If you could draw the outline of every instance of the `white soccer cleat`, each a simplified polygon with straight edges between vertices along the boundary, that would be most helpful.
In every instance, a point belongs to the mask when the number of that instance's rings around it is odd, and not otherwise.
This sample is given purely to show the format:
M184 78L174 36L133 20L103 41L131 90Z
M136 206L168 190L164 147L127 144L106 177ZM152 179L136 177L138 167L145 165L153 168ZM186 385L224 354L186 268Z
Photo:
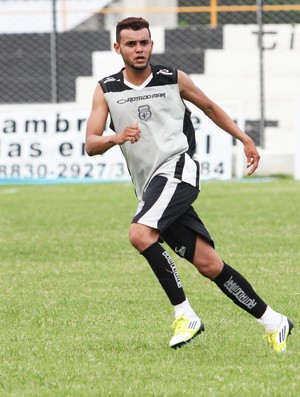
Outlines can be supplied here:
M204 325L200 319L196 316L190 317L184 314L174 321L172 326L175 330L173 337L170 341L169 346L173 348L173 349L177 349L192 341L197 335L202 333L205 329Z

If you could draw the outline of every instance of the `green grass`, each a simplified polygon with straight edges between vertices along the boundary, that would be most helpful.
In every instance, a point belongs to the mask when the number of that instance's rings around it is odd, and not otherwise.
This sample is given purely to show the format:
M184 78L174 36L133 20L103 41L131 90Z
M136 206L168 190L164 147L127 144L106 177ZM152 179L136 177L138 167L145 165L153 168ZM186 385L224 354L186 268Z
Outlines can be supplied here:
M0 396L62 396L145 397L150 396L187 397L191 396L296 397L300 396L299 287L300 261L299 249L300 199L300 183L285 179L272 182L248 183L228 183L214 182L204 183L202 192L195 206L215 240L217 249L224 259L248 278L261 296L275 309L286 313L294 322L296 327L289 341L287 354L278 355L271 351L262 336L263 330L254 319L231 303L214 284L200 276L192 266L174 255L187 295L206 325L206 333L181 350L174 351L167 346L172 333L173 310L143 258L134 251L128 240L128 228L136 207L136 203L131 184L52 185L32 186L28 185L0 186Z

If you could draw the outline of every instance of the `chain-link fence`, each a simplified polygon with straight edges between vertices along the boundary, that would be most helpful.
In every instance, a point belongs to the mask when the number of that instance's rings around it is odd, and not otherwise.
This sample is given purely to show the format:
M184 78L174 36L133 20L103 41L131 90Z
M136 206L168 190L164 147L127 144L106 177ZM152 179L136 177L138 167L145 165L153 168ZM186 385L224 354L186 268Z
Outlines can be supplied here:
M299 52L300 0L267 0L263 2L255 0L171 0L167 1L145 0L90 0L86 2L75 0L0 0L0 104L17 103L50 103L73 102L78 100L76 81L80 78L93 75L93 54L111 50L114 39L114 29L116 21L130 15L142 16L148 19L155 32L160 31L154 37L160 51L154 51L152 62L175 66L190 74L197 75L204 90L220 101L238 99L245 101L246 130L258 144L263 145L264 138L259 130L261 101L266 101L264 119L264 125L267 129L279 127L280 122L275 112L268 112L268 106L279 109L280 92L274 92L273 85L281 79L280 70L290 75L290 80L284 85L290 85L288 90L281 93L283 103L300 80L298 63L294 66L289 63L290 55ZM258 39L259 35L258 18L259 3L262 7L262 42L264 53L270 55L262 70L259 55ZM264 98L260 90L264 85L267 85ZM272 105L269 94L278 101ZM272 71L273 62L278 62L276 70ZM273 74L269 82L266 76ZM263 71L265 80L261 81ZM251 93L255 86L255 94ZM285 58L287 63L283 64Z

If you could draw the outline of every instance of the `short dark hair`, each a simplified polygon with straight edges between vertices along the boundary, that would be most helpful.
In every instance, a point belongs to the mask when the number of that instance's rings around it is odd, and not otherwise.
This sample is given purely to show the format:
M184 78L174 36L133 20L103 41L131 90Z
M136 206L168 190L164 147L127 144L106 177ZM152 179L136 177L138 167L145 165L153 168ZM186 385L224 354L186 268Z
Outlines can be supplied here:
M140 30L145 28L148 29L150 37L151 37L151 33L149 27L149 22L146 20L140 17L128 17L117 23L116 30L116 39L117 43L120 43L120 32L124 29L131 29L135 31Z

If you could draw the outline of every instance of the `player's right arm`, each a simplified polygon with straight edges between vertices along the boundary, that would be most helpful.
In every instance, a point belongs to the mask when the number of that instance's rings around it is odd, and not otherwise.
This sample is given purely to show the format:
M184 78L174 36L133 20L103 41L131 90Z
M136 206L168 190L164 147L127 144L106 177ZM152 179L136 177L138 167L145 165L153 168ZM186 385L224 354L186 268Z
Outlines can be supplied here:
M136 121L130 126L126 127L123 131L119 132L114 135L109 135L103 136L109 111L101 86L98 84L94 92L91 112L88 119L87 124L86 132L85 149L88 155L92 156L95 155L102 154L111 148L116 145L121 145L127 141L134 143L138 141L140 137L140 131Z

